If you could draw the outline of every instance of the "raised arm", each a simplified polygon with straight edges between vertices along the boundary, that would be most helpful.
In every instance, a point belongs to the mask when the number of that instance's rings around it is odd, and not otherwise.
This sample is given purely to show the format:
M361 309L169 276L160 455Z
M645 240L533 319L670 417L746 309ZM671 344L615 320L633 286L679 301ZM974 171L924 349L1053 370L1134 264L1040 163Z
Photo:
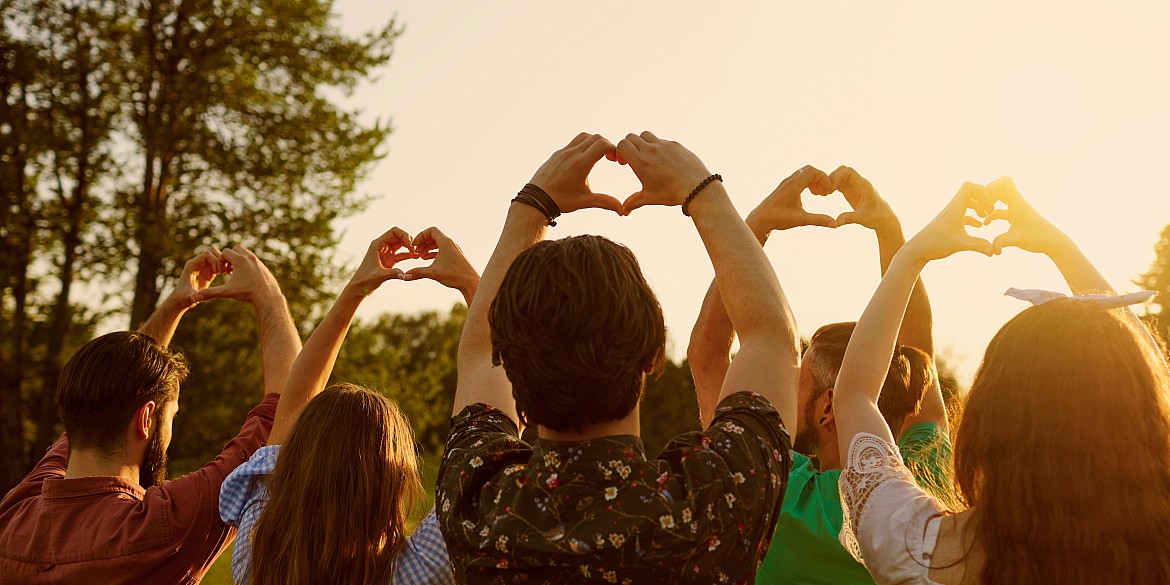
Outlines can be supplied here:
M997 220L1007 220L1011 227L992 242L995 255L999 254L1007 247L1014 247L1048 256L1058 269L1074 294L1104 293L1115 294L1115 290L1070 238L1045 218L1025 200L1009 177L1003 177L988 184L989 200L1004 202L1008 208L992 210L984 219L985 225ZM1123 313L1129 321L1146 334L1146 339L1152 346L1156 355L1163 356L1162 352L1146 326L1129 307L1123 307Z
M767 398L778 411L791 432L795 432L799 350L795 322L771 265L758 242L736 211L720 181L710 183L691 200L687 208L705 245L715 270L718 287L729 318L740 338L740 349L727 371L719 398L740 391L755 391ZM642 189L626 200L623 210L627 213L643 205L682 205L690 192L711 175L700 159L677 142L661 140L648 131L638 135L630 134L618 144L618 155L627 162L641 181Z
M256 313L261 344L265 394L282 392L286 384L290 368L301 348L300 338L291 317L284 297L276 280L264 264L247 248L240 245L222 251L221 261L226 261L231 275L226 283L199 291L194 295L198 302L219 298L230 298L252 304Z
M885 275L893 258L906 242L898 218L886 201L882 198L870 182L850 167L841 166L830 175L836 190L840 191L853 209L838 216L837 225L858 224L873 230L877 238L881 275ZM930 367L934 368L934 349L932 311L923 282L920 277L916 282L910 295L901 327L898 334L898 343L921 350L931 358ZM940 426L945 433L949 427L946 407L936 373L932 378L932 384L924 395L917 413L907 416L902 428L908 428L918 423L931 422Z
M221 252L213 245L185 263L180 277L171 293L139 328L139 331L153 338L164 347L168 346L182 317L188 310L199 302L196 298L197 293L207 288L217 275L228 271L227 263L221 260Z
M412 250L410 235L395 226L371 243L359 267L322 321L310 336L291 367L287 383L277 407L268 444L281 444L304 406L316 395L324 389L331 373L342 343L349 329L356 311L362 300L388 279L402 278L403 272L393 266L397 261L415 256Z
M877 406L877 402L895 347L908 300L925 263L965 250L977 251L990 256L993 248L988 241L966 235L963 225L980 226L980 222L966 215L969 202L986 200L985 187L966 183L956 196L938 216L896 254L870 302L863 313L850 339L837 380L833 400L833 407L839 431L839 448L842 462L848 461L848 450L854 436L862 432L874 434L893 444L894 438Z
M735 336L735 331L723 303L716 281L713 281L707 292L691 335L688 351L688 360L695 383L702 425L709 426L717 405L725 376L731 362L730 352ZM798 170L786 179L750 213L745 222L762 247L773 230L784 230L802 226L836 227L835 220L831 216L809 213L802 208L800 197L806 188L816 195L828 195L833 189L828 175L813 167L807 166Z
M469 307L459 346L457 365L458 376L453 414L457 414L469 404L484 403L502 411L514 420L518 418L510 384L503 369L493 365L488 313L508 269L519 254L544 238L548 221L544 213L525 203L514 202L509 206L503 230ZM563 213L591 207L620 211L621 203L610 196L593 193L588 184L587 177L594 164L604 157L614 157L614 145L601 136L581 133L564 148L556 152L537 171L529 182L545 190Z

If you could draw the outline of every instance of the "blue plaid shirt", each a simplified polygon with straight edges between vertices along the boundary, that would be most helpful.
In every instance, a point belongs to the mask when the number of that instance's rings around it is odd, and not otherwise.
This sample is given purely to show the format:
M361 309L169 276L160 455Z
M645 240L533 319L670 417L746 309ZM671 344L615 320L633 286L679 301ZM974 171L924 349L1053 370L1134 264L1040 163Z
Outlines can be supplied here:
M239 534L232 553L232 576L236 584L247 584L250 578L251 550L251 536L253 529L269 499L264 480L273 472L281 445L271 445L258 449L248 461L234 470L225 480L220 491L219 515L226 524L239 527ZM420 585L454 585L452 569L445 544L437 523L435 510L432 508L407 541L398 554L393 579L393 584Z

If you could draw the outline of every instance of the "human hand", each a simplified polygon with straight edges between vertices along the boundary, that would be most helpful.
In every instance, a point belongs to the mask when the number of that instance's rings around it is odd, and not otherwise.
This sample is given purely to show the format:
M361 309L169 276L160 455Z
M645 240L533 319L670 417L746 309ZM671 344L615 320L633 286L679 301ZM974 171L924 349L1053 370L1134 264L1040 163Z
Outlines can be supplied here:
M825 196L833 191L833 185L828 175L812 166L804 166L782 181L748 216L747 224L766 230L783 230L803 226L818 226L835 228L837 224L834 218L827 215L810 213L804 210L801 200L802 193L806 189L816 195Z
M277 298L283 298L279 285L267 267L249 250L241 245L222 250L220 257L221 263L226 263L226 273L231 275L224 284L206 288L195 293L195 301L200 302L220 298L228 298L256 304Z
M430 279L443 285L461 291L470 304L470 299L474 294L479 282L479 275L464 254L458 244L436 227L430 227L414 237L414 249L419 259L434 261L429 265L413 268L406 272L403 280Z
M168 300L181 309L188 309L201 301L197 297L198 293L206 289L218 274L231 274L231 264L221 259L221 253L217 247L210 246L202 252L186 262L177 283Z
M393 227L371 242L361 263L351 278L348 286L366 297L387 280L403 278L404 272L400 269L394 267L398 261L418 257L413 249L411 236L399 227Z
M996 220L1006 220L1010 225L1009 229L992 241L993 253L999 255L1005 247L1012 246L1034 253L1051 254L1057 252L1061 246L1069 243L1067 236L1041 215L1025 200L1009 177L1002 177L987 185L990 202L1002 201L1007 205L1007 209L994 209L987 213L982 225L987 225Z
M620 162L628 163L641 183L642 189L628 197L622 205L622 213L626 215L643 205L681 205L691 190L711 174L701 160L694 154L677 142L659 139L648 130L639 135L631 134L617 144L617 155Z
M596 134L581 133L565 147L557 151L536 171L529 182L542 188L554 201L563 214L586 208L599 208L611 210L617 213L621 213L621 202L611 196L592 192L588 182L588 175L597 162L603 157L616 161L615 146L605 138Z
M975 251L988 256L992 256L992 244L984 239L975 237L966 233L964 226L980 227L984 224L979 219L966 215L967 209L986 209L989 198L987 187L971 183L964 183L952 201L926 226L903 247L904 251L920 261L929 261L947 257L957 252L967 250Z
M900 233L900 224L897 217L885 200L881 198L871 183L849 166L840 166L829 176L834 190L841 192L854 211L841 213L836 219L836 225L858 224L880 233L896 230Z

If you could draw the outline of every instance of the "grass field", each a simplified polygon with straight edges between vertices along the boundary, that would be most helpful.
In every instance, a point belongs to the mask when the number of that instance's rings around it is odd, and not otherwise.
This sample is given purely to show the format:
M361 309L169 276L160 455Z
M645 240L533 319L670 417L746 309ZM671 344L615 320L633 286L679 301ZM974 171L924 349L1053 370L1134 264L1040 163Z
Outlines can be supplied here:
M435 481L437 474L438 458L431 458L423 461L423 484L425 492L425 506L421 504L416 508L412 523L417 523L430 509L433 503ZM232 549L230 545L219 557L206 574L202 581L202 585L229 585L233 583L230 570L231 564Z

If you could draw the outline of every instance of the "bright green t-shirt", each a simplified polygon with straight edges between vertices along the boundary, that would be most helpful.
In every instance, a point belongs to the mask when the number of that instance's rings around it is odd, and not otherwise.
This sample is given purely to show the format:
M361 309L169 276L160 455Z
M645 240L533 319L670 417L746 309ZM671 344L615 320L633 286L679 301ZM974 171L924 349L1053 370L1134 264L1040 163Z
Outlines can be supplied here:
M793 451L793 464L772 543L757 573L756 584L874 584L873 580L863 565L857 562L839 542L838 536L842 527L842 506L837 485L842 470L818 471L808 457ZM905 430L898 441L899 450L908 466L918 474L916 478L920 484L939 482L942 475L939 463L950 454L950 440L936 423L919 423Z

